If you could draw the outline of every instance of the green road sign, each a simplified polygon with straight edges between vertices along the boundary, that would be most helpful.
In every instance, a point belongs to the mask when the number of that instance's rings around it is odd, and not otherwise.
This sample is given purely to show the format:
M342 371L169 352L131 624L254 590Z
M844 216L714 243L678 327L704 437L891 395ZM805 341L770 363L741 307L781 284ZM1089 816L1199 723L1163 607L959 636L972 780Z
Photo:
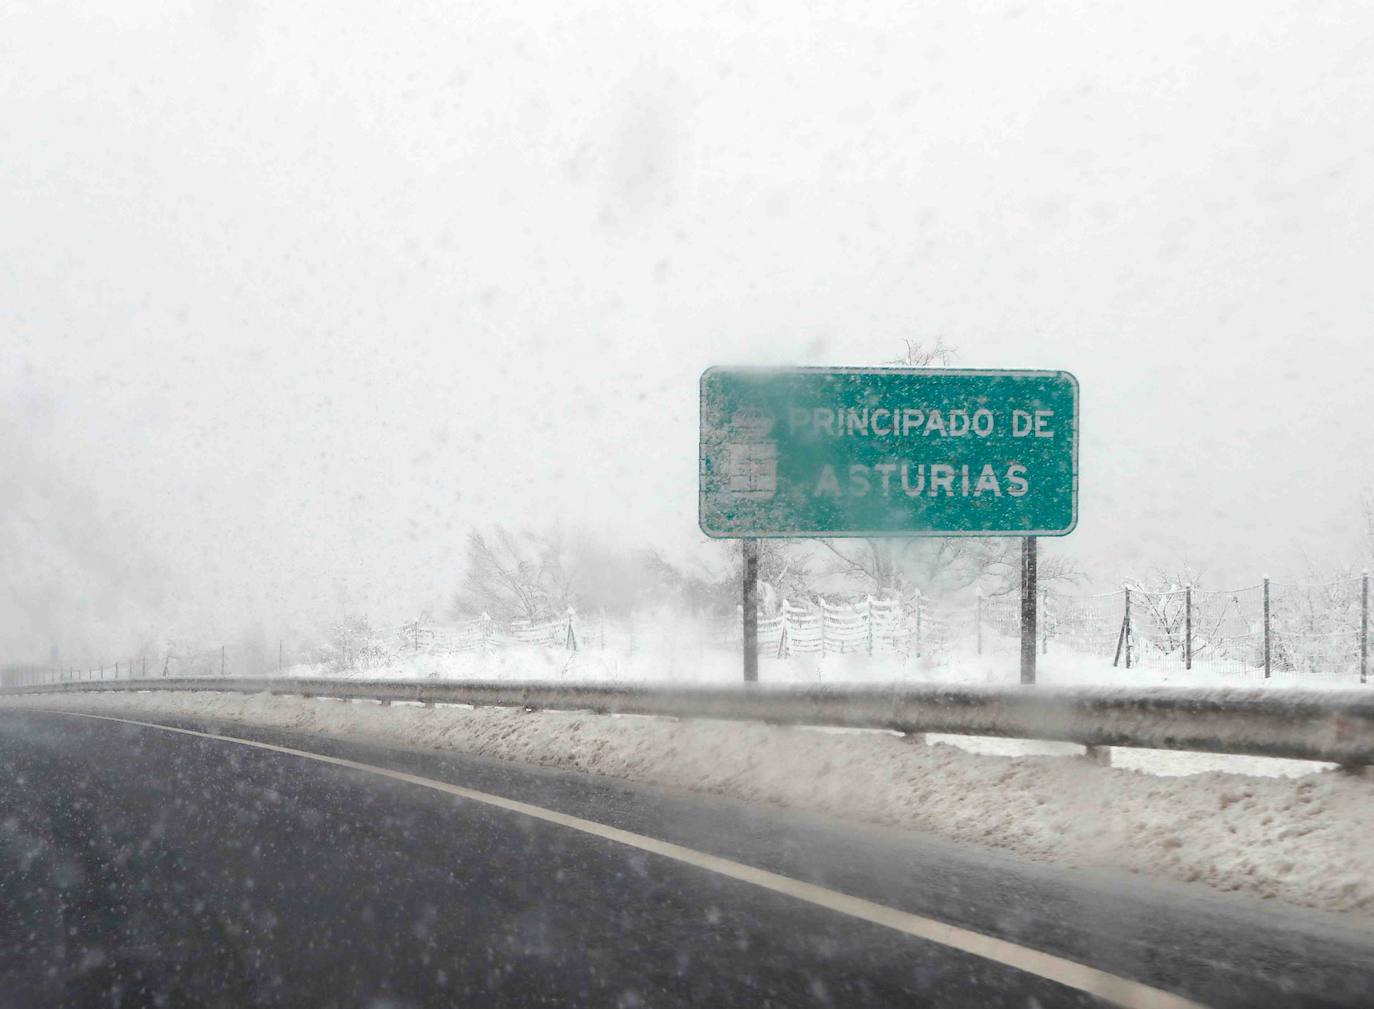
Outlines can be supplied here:
M1077 522L1078 383L1068 372L817 368L779 369L711 368L701 376L700 523L702 530L712 537L1065 535Z

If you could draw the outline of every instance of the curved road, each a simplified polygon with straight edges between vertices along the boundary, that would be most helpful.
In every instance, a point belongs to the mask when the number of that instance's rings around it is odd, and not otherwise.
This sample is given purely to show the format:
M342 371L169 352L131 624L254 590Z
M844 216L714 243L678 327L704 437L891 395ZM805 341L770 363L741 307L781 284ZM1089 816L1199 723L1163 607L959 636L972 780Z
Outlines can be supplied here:
M1215 1007L1373 1006L1374 934L1337 918L1174 886L1029 864L910 833L852 827L815 817L501 762L235 727L225 733L427 779L431 785L228 740L76 715L0 709L0 1008L35 1006L304 1006L388 1009L417 1006L810 1006L1050 1007L1117 1005L1037 973L1034 951ZM850 897L874 903L906 920L945 923L997 940L987 956L914 935L847 909ZM1150 989L1127 985L1123 998L1150 1005ZM1030 969L1009 965L998 949L1029 957ZM183 723L184 727L214 733L216 725Z

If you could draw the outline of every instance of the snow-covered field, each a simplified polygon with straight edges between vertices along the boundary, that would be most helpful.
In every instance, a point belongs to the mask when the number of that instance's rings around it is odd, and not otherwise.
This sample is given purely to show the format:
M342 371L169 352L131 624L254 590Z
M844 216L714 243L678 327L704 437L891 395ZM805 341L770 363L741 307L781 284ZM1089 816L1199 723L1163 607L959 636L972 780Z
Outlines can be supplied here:
M747 724L453 706L419 707L278 696L205 693L148 693L136 695L35 696L4 698L6 704L124 714L132 717L197 716L467 753L603 774L927 832L1068 865L1113 868L1374 918L1374 779L1327 770L1296 774L1319 766L1285 761L1287 774L1261 776L1199 769L1215 758L1171 753L1173 776L1032 751L1073 752L1070 746L962 739L963 749L934 736L926 743L888 733L820 730ZM1152 766L1151 755L1116 749L1116 763Z
M285 676L341 676L365 678L429 678L704 683L737 682L742 678L740 644L719 642L708 626L665 613L641 616L630 624L584 629L577 651L560 646L520 645L446 653L398 649L387 659L359 668L343 669L329 663L299 664L283 670ZM1019 678L1018 641L989 633L981 654L969 643L950 644L934 655L849 653L760 655L760 680L777 683L879 683L902 682L1015 683ZM1037 658L1038 682L1065 685L1115 685L1232 686L1345 690L1359 685L1357 675L1294 673L1276 670L1271 679L1264 679L1260 670L1242 671L1234 665L1199 662L1189 671L1176 663L1114 668L1109 657L1078 653L1058 647Z
M635 652L587 647L572 653L558 647L523 646L480 652L398 654L393 660L363 668L341 669L324 663L292 665L283 670L285 676L340 676L363 679L429 679L601 680L605 682L739 683L742 662L738 646L683 641L681 646ZM759 656L758 679L765 683L1017 683L1021 674L1015 658L1005 653L957 652L936 658L890 654L815 654L785 658ZM1305 690L1339 690L1359 686L1359 679L1348 676L1275 673L1271 678L1231 669L1149 667L1117 668L1101 657L1064 653L1037 660L1036 682L1067 686L1190 686L1301 687Z

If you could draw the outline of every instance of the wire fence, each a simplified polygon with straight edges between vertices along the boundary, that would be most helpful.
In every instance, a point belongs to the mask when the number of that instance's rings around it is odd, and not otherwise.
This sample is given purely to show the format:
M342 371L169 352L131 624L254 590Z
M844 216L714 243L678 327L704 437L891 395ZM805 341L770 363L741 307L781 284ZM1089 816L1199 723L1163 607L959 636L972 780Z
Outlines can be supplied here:
M1037 650L1043 655L1068 653L1105 660L1116 668L1182 668L1269 678L1276 672L1368 679L1369 645L1368 575L1308 583L1264 581L1234 590L1206 590L1187 587L1151 590L1136 585L1097 595L1072 595L1044 589L1037 597ZM783 658L801 654L892 653L939 656L967 650L979 654L1020 649L1021 603L1016 594L950 600L917 595L904 604L870 597L841 604L818 598L806 601L784 600L776 613L759 615L759 654ZM722 640L739 641L741 620L740 615L721 632Z
M0 686L18 686L57 682L77 682L122 679L227 675L230 671L228 664L229 647L221 645L210 648L195 650L168 648L154 654L146 649L122 659L91 665L76 666L57 664L19 664L0 667Z
M201 649L168 647L156 652L148 650L123 660L80 667L32 664L0 666L0 687L116 679L273 675L301 663L326 666L341 670L371 670L414 654L441 655L475 651L486 652L520 646L578 650L578 633L573 610L559 617L542 621L517 620L501 624L485 614L472 620L446 625L419 620L376 629L362 619L336 626L328 640L313 647L293 649L289 660L284 643L279 642L274 655L259 647L251 649L222 645Z
M1369 575L1318 582L1262 582L1236 589L1210 590L1187 586L1158 590L1136 585L1093 596L1042 590L1037 597L1037 650L1044 655L1076 656L1117 668L1198 670L1267 678L1276 673L1369 680ZM783 600L773 612L760 612L758 624L759 655L777 658L855 654L941 657L965 653L990 654L1020 650L1021 601L1013 594L938 599L917 594L908 601L881 598ZM292 658L340 669L372 669L411 655L442 655L526 647L577 651L581 642L577 615L571 611L540 621L499 622L486 615L460 623L442 624L419 620L375 630L362 620L336 626L330 641ZM286 669L285 649L279 643L275 655L231 653L227 646L199 649L166 648L157 657L144 654L84 668L34 665L0 667L0 686L122 678L269 674ZM713 635L719 644L738 642L742 636L741 611Z
M1060 643L1080 653L1108 658L1118 667L1176 667L1269 677L1276 672L1313 675L1356 676L1367 683L1369 638L1368 576L1355 576L1323 582L1276 582L1266 579L1254 585L1219 591L1184 586L1161 591L1129 586L1110 594L1084 597L1043 593L1041 609L1045 643Z
M477 650L488 650L520 645L534 645L565 648L575 651L578 646L575 612L569 609L563 616L542 621L516 620L503 625L486 615L454 625L441 625L416 621L396 626L383 633L378 644L390 652L396 649L433 654L452 654Z

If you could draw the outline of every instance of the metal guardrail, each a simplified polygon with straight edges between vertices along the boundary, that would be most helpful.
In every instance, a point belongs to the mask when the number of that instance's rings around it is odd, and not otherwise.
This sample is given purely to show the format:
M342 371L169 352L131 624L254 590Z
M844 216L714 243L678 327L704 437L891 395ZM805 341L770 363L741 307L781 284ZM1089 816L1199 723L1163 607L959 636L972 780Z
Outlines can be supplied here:
M221 678L171 678L55 684L2 689L0 696L70 692L219 691L407 702L505 706L688 718L699 718L1064 741L1093 746L1122 746L1318 760L1353 766L1374 763L1374 693L1367 691L1306 691L1285 689L1117 688L927 685L827 687L757 685L699 686L487 681Z

